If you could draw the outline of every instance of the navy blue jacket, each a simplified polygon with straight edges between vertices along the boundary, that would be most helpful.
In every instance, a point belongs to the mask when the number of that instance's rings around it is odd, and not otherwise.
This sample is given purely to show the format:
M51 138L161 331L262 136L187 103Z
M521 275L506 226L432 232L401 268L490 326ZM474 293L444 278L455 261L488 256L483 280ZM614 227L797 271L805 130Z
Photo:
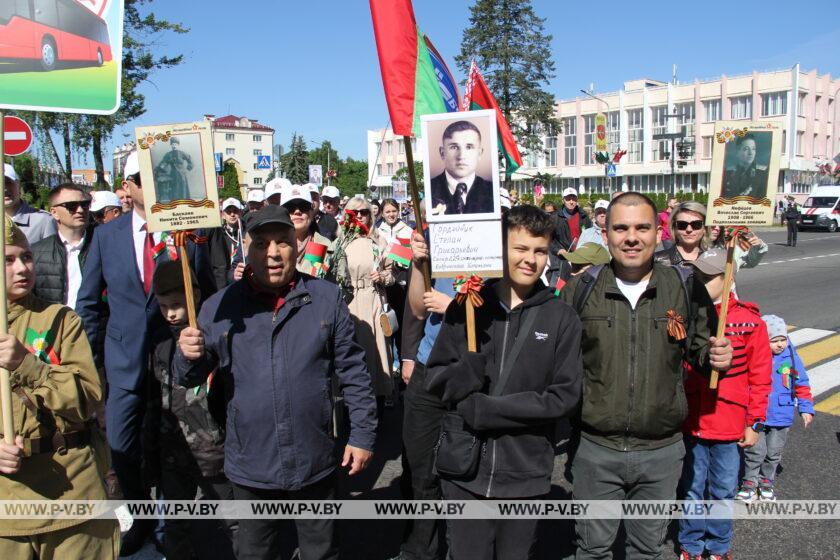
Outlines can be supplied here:
M164 324L153 290L146 296L136 262L132 231L132 213L129 212L113 221L95 228L82 273L83 279L77 296L76 311L82 320L97 364L103 364L103 357L99 355L97 340L102 318L100 306L103 290L107 289L107 302L110 310L104 345L104 363L109 384L131 391L137 391L144 382L148 360L148 336ZM190 242L188 248L192 268L199 282L203 297L215 292L206 245L197 247ZM168 260L168 251L164 251L155 261L159 264Z
M227 423L225 449L225 473L234 483L262 489L298 490L328 476L336 467L332 434L332 376L336 375L350 415L351 431L348 445L369 450L373 449L376 427L376 404L363 349L354 341L354 323L337 285L300 273L282 308L275 312L259 299L246 279L235 282L206 301L197 319L205 340L205 357L189 362L178 349L172 363L179 384L189 387L201 384L212 370L223 377L227 407Z

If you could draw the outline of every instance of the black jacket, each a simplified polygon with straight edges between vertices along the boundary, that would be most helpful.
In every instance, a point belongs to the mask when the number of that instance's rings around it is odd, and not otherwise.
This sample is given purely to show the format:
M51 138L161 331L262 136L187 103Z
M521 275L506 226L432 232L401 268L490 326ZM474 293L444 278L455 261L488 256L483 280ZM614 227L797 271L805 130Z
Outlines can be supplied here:
M317 226L317 231L322 235L331 241L336 239L338 228L338 223L334 217L319 210L315 218L315 222Z
M476 329L479 353L466 352L465 309L454 300L450 306L429 360L426 388L449 404L457 404L457 411L467 424L482 435L484 443L477 473L472 480L453 482L476 494L496 498L511 498L537 496L549 493L554 454L554 434L556 420L574 413L580 401L582 362L580 350L581 325L574 311L540 283L529 298L508 313L496 296L492 281L481 292L485 304L476 310ZM526 337L509 376L500 389L496 389L505 356L510 354L517 337ZM537 313L527 333L522 331L523 323L529 319L526 314Z
M463 213L489 213L494 211L493 190L492 182L476 175L472 185L468 190ZM445 173L442 173L431 180L432 209L442 203L446 207L445 214L455 214L455 197L450 193Z
M220 290L233 282L232 269L235 267L234 262L241 262L241 255L235 255L234 246L238 246L239 238L237 231L233 233L233 238L225 232L224 224L223 226L211 229L207 232L208 242L208 250L210 255L210 259L216 290ZM237 257L232 260L232 253Z
M55 234L47 237L32 245L33 260L35 269L35 285L32 292L38 297L52 303L67 304L67 255L66 250L59 236ZM79 255L80 269L83 269L86 258L90 245L90 239L92 235L92 227L86 231L83 245Z

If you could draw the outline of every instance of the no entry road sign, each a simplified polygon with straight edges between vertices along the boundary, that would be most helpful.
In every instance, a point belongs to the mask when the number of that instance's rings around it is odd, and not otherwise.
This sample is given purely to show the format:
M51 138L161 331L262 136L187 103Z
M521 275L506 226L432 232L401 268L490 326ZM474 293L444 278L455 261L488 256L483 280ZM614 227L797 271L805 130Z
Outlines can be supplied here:
M4 116L3 121L3 147L4 155L9 156L17 156L27 151L30 147L32 143L32 131L29 125L21 119L15 116Z

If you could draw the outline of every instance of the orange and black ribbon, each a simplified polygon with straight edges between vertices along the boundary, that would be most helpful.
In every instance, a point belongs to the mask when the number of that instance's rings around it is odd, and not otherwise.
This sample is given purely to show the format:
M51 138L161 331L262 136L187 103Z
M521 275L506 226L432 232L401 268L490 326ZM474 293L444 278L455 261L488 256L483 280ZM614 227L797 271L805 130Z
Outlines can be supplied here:
M209 238L196 234L193 230L183 230L181 231L176 231L171 233L171 237L173 241L173 246L178 247L187 246L187 241L191 241L196 244L206 244Z
M668 320L667 325L667 330L669 335L676 340L679 341L686 339L687 335L685 327L685 320L682 315L678 314L674 309L669 309L666 314Z
M454 281L454 286L456 293L455 297L458 304L462 304L468 296L474 308L479 307L483 305L483 300L480 295L480 291L484 284L483 280L478 276L473 274L469 277L463 276L457 276Z
M726 242L730 241L734 238L736 239L739 246L743 251L748 251L751 247L749 240L751 236L750 230L745 226L731 226L726 228Z

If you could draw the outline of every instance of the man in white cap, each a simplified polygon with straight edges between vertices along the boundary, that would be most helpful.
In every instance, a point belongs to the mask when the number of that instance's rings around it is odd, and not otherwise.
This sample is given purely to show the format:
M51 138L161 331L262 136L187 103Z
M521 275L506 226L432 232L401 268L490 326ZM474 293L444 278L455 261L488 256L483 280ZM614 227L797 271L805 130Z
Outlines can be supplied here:
M265 187L265 204L279 205L280 203L281 194L285 188L292 187L292 182L285 178L275 178L268 182Z
M126 160L123 185L133 199L133 210L95 229L82 271L82 281L76 304L76 311L82 320L98 366L104 363L109 388L106 406L106 435L111 452L112 464L125 500L148 499L140 469L141 459L140 433L146 395L145 382L148 366L147 337L165 323L151 285L157 263L170 261L170 256L163 233L147 231L144 199L137 153L133 151ZM187 243L189 260L199 282L202 296L209 297L215 290L206 246ZM154 520L136 520L122 540L121 555L130 555L140 549L155 527ZM101 329L106 316L102 308L102 294L107 288L107 328ZM104 351L97 344L101 330L105 330Z
M4 162L4 200L5 212L23 232L31 244L56 233L56 227L55 222L51 215L45 211L33 208L20 197L20 184L18 176L12 165Z
M241 250L243 246L242 215L243 205L237 198L226 198L221 204L222 212L222 226L208 231L208 248L210 255L210 261L217 290L221 290L233 281L233 271L235 267L234 263L242 260Z
M588 216L580 207L578 203L578 195L576 189L569 187L563 191L563 207L560 209L559 216L567 222L571 238L568 250L573 250L582 233L586 228L591 227L591 222Z
M331 241L337 237L338 223L334 217L321 210L321 197L318 186L313 183L308 183L310 194L312 198L313 214L313 220L317 227L319 234ZM335 187L330 188L335 189Z
M334 186L325 186L321 194L321 200L324 212L337 220L339 215L340 209L341 195L339 189Z
M248 212L255 212L264 206L265 197L263 189L250 189L247 196L247 200Z
M92 199L90 209L91 215L96 224L100 225L109 222L122 215L122 204L120 199L116 193L109 191L94 191L90 194Z
M580 247L586 243L596 243L602 245L606 250L607 246L604 233L606 226L606 212L609 205L608 201L603 199L596 201L593 212L594 216L594 220L593 225L582 233L576 247Z

